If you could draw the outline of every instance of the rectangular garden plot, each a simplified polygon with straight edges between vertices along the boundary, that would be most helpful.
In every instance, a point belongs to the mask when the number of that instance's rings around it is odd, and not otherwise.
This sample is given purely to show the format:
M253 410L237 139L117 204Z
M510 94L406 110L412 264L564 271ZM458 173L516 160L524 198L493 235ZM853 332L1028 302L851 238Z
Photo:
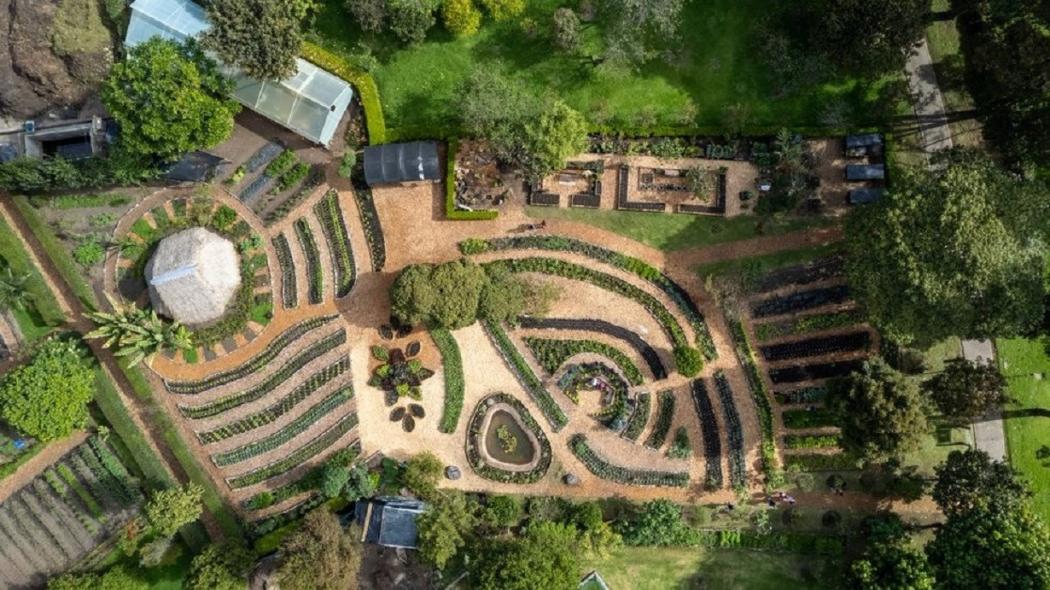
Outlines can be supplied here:
M751 313L753 317L759 318L796 313L825 306L845 303L850 298L849 289L845 284L836 286L809 290L765 299L751 304Z
M794 383L813 380L826 379L845 376L852 372L860 370L863 364L863 360L848 361L825 363L774 369L769 370L769 377L774 384Z
M770 362L827 355L837 353L867 350L871 344L871 336L869 332L863 331L847 334L823 337L810 338L760 347L759 349L765 361Z

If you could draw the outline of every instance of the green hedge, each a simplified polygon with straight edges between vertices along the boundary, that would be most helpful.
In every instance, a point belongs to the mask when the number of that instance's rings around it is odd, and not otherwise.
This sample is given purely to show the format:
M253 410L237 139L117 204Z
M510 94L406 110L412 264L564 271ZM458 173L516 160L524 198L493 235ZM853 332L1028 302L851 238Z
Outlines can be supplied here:
M441 355L444 375L444 386L445 394L442 415L439 426L439 431L443 433L451 433L455 431L463 407L465 382L463 374L462 358L458 345L448 329L433 329L430 334Z
M833 448L839 446L840 441L838 435L784 435L784 441L785 447L791 449Z
M81 269L61 242L31 204L26 196L13 196L13 201L25 220L30 229L39 241L63 278L80 302L90 310L98 310L98 300L93 290L85 280Z
M860 469L858 460L854 456L844 453L835 454L808 454L788 455L785 459L785 468L790 471L816 472L821 471L854 471Z
M591 340L570 340L527 337L522 339L532 352L535 358L548 374L554 375L561 366L569 359L578 354L589 353L603 356L615 364L620 370L629 383L634 386L642 385L644 379L643 375L637 366L628 356L618 349L603 343Z
M781 413L785 428L793 429L816 428L834 426L838 426L838 418L831 412L822 408L817 408L810 410L806 409L788 410Z
M358 94L365 114L365 118L370 144L381 144L387 142L387 132L378 89L373 77L369 73L360 71L349 64L340 56L310 42L304 42L301 52L301 57L306 60L351 83Z
M498 212L494 210L465 211L457 210L455 201L456 193L455 165L458 148L458 139L449 139L446 157L447 163L447 171L445 181L445 187L446 191L445 202L446 217L450 220L466 221L475 220L490 220L498 217Z

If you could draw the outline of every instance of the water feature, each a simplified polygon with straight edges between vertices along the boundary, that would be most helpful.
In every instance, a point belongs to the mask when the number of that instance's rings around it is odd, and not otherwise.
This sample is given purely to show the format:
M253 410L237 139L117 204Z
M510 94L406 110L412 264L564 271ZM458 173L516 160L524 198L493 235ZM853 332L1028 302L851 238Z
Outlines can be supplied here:
M485 448L489 456L498 461L515 465L525 465L532 461L535 456L536 450L515 417L505 410L496 410L492 416L485 434ZM502 426L517 440L514 450L508 453L503 448L496 431Z

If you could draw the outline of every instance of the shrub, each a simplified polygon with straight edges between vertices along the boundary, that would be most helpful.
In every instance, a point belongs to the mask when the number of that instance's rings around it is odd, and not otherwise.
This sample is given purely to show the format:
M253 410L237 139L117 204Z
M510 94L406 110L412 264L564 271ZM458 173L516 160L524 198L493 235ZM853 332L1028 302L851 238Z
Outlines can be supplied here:
M524 12L526 5L526 0L481 0L481 3L495 21L503 21L518 16Z
M442 415L439 426L441 432L450 434L454 432L460 415L462 411L465 384L461 354L458 345L450 332L444 329L433 329L430 334L441 355L444 375L444 390L445 394Z
M679 427L676 431L672 443L667 452L668 457L676 459L685 459L692 456L692 448L686 427Z
M555 11L552 18L552 38L555 46L562 51L572 52L578 49L580 42L580 36L579 32L580 24L580 19L571 8L563 7Z
M47 340L34 352L29 362L10 371L0 379L0 412L5 422L21 433L45 442L67 436L76 428L82 427L88 419L87 405L92 399L95 380L93 371L87 365L80 350L75 343L61 340Z
M473 0L443 0L441 12L444 24L447 30L457 37L470 36L476 34L480 28L481 14L474 4Z
M343 154L338 171L339 176L348 179L352 177L353 170L357 163L357 154L352 149Z
M93 237L82 239L73 251L73 258L80 264L84 266L91 266L101 263L105 257L105 249L99 241Z

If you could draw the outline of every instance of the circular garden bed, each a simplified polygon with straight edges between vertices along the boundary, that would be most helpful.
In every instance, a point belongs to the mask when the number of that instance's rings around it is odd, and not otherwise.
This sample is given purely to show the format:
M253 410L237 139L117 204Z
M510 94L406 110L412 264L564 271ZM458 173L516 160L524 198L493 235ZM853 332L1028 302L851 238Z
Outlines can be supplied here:
M534 483L543 477L550 468L552 455L549 441L526 407L513 396L503 393L496 393L485 398L478 403L468 424L465 450L470 467L480 476L495 481L511 483ZM494 439L505 439L509 432L516 442L509 448L497 448L490 455L489 448ZM532 445L531 449L515 447L522 444ZM521 463L514 461L512 457L520 459ZM504 434L493 436L498 431ZM499 456L509 460L501 461Z

